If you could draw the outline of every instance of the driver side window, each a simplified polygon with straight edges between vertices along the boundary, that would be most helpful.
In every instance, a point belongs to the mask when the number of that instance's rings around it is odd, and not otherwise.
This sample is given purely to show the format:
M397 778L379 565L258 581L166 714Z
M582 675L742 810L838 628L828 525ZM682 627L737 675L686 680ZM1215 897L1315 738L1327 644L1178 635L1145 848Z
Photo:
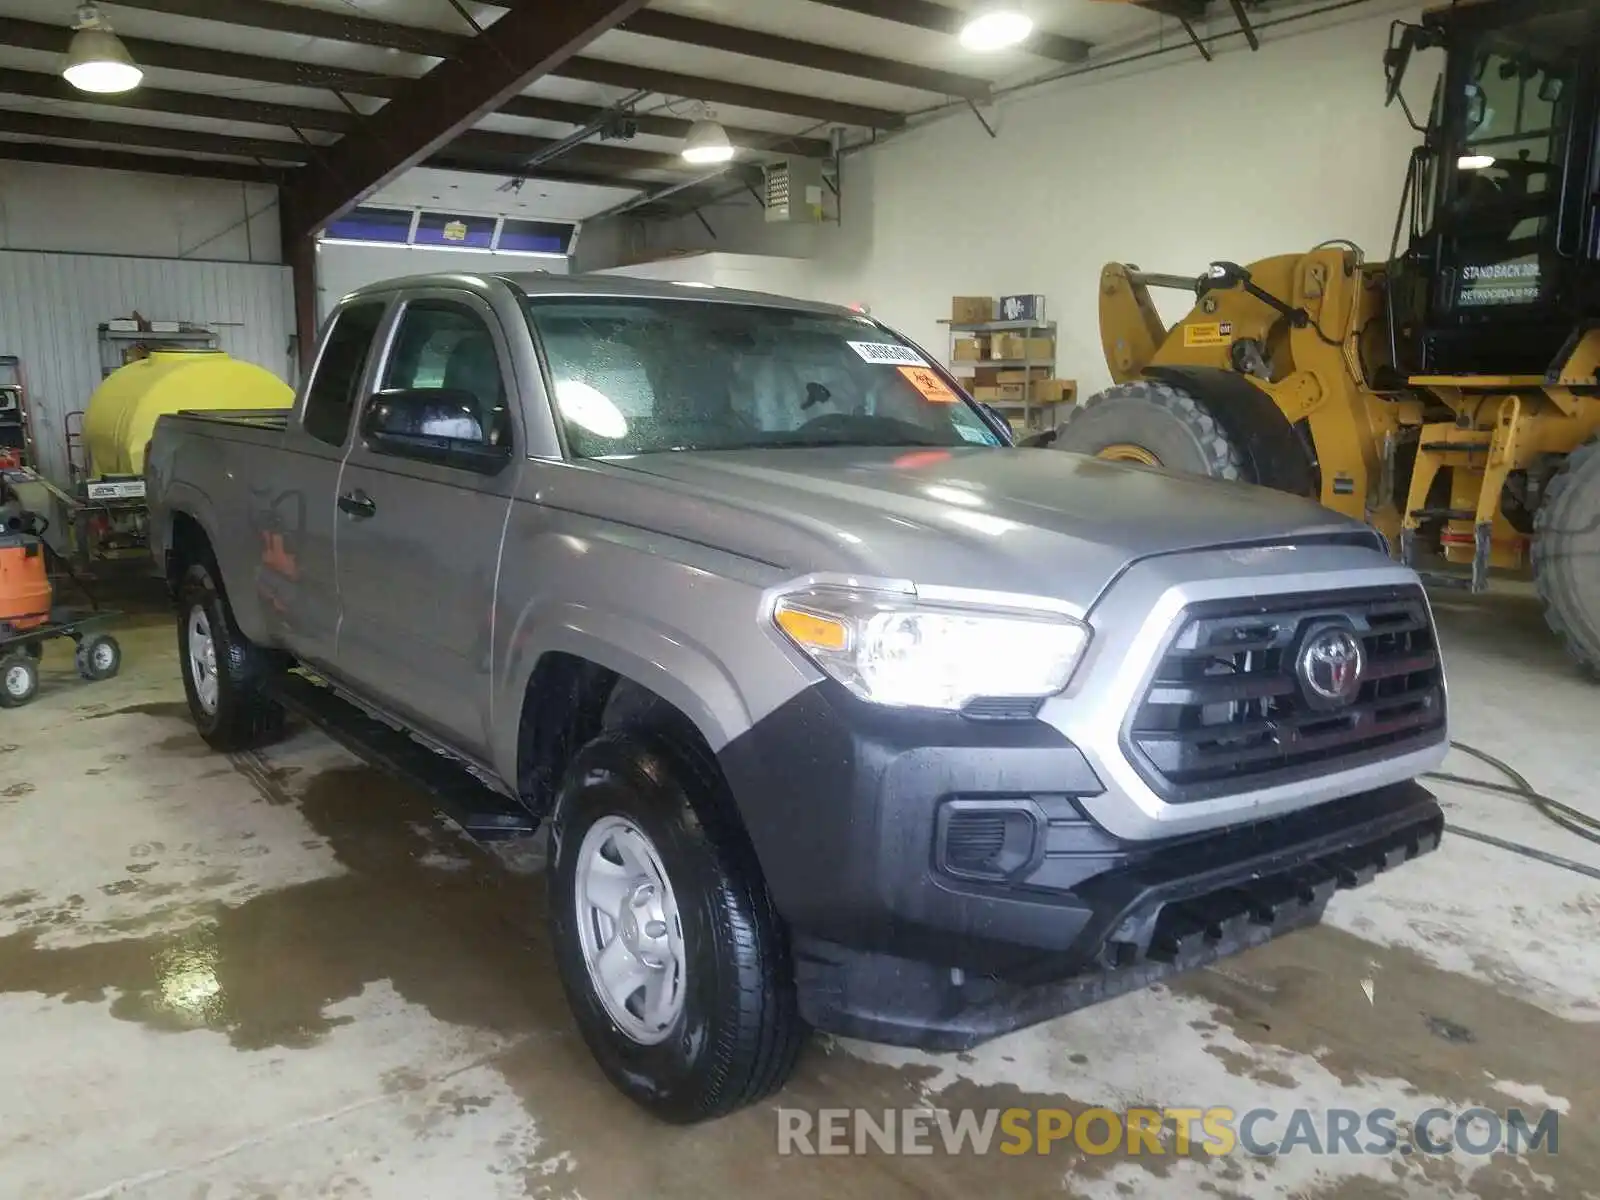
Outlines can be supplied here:
M452 403L422 410L427 427L411 430L418 435L481 442L484 446L511 449L512 429L502 372L493 337L481 316L467 305L445 300L421 299L406 304L380 383L381 392L438 392Z

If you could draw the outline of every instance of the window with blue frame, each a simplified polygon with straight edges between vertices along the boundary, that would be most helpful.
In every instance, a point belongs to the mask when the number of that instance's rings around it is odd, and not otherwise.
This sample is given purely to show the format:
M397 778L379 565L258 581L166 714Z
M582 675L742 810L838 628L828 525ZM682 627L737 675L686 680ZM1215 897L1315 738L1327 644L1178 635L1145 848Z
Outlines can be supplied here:
M423 211L418 221L413 244L421 246L439 246L459 248L492 249L497 219L491 216L472 216Z
M357 207L344 216L329 224L323 236L329 239L406 244L409 240L413 216L413 210L388 209L375 207Z
M500 250L529 253L566 254L571 244L574 226L563 223L508 218L504 221L497 246Z
M577 229L574 223L428 211L361 206L328 225L322 240L397 244L423 247L471 249L511 254L548 255L568 255Z

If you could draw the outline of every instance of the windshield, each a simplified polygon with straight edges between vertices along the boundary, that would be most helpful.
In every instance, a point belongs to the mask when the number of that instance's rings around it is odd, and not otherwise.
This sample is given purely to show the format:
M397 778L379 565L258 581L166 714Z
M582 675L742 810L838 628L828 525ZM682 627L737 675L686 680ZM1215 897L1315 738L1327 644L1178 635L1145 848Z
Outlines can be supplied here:
M1447 117L1457 134L1450 190L1446 202L1447 231L1457 240L1461 265L1455 300L1461 307L1538 302L1548 292L1547 262L1557 249L1554 242L1574 90L1586 13L1579 11L1544 16L1491 31L1457 58L1451 83L1454 112Z
M693 299L559 297L527 299L527 310L548 361L556 411L574 456L599 457L668 451L817 446L911 446L1000 445L1000 440L972 405L915 350L867 319Z

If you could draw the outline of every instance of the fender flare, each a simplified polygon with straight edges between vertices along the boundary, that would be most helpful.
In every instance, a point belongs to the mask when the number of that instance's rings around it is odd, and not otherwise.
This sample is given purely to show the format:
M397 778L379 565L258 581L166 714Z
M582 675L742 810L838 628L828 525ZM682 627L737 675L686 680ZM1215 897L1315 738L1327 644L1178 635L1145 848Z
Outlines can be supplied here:
M521 613L506 650L510 660L496 698L494 764L505 778L515 778L519 722L507 711L514 708L518 718L536 668L546 653L563 653L587 660L649 690L685 714L714 753L749 726L751 718L746 702L728 671L701 647L676 634L613 611L566 603Z
M1206 403L1207 409L1240 451L1251 483L1315 499L1319 493L1311 461L1293 426L1268 394L1240 374L1221 368L1159 365L1147 368L1144 375L1179 388Z

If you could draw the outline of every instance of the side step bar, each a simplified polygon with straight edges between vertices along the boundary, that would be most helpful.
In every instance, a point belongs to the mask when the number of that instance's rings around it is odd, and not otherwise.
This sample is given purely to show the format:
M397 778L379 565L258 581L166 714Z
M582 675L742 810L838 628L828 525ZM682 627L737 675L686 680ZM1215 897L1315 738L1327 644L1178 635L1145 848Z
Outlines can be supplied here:
M274 677L267 690L286 709L315 725L348 750L388 774L424 790L443 813L469 833L482 840L496 840L533 834L538 824L527 811L510 798L487 786L461 764L433 751L405 733L373 717L328 688L292 671Z

